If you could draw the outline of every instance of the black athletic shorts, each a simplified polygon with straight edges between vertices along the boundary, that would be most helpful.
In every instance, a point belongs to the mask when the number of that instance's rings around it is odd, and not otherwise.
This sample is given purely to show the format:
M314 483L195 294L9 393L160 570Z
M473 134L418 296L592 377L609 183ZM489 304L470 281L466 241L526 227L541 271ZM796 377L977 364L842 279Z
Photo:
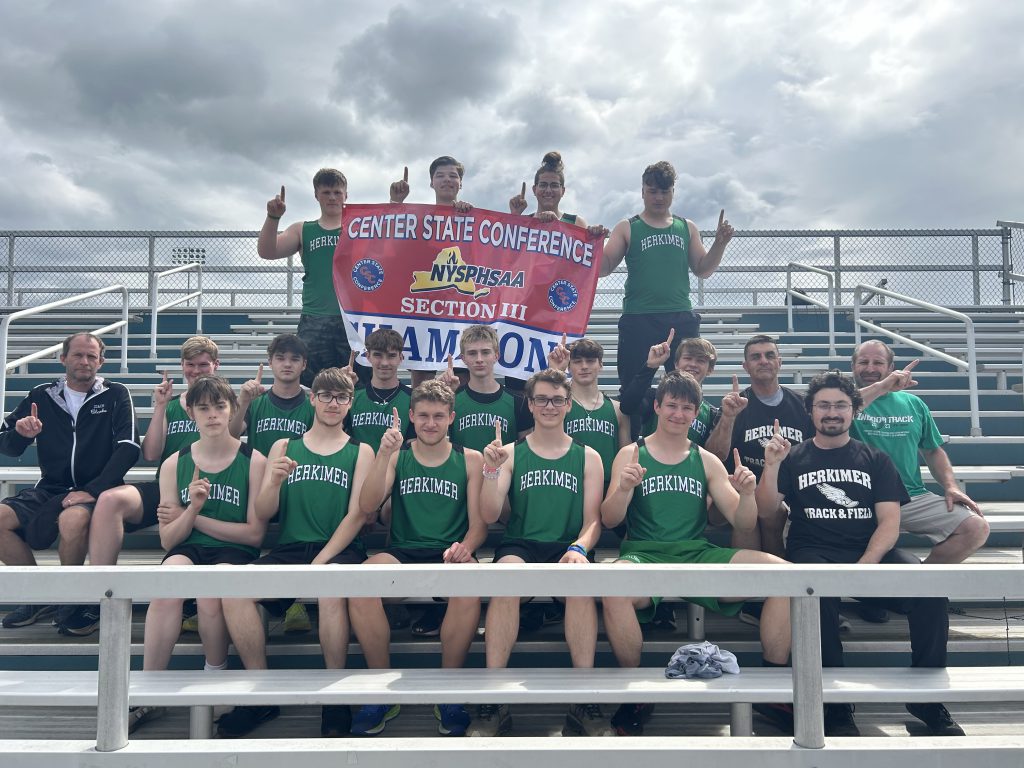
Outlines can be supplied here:
M56 541L59 532L57 520L63 510L62 500L70 492L66 490L46 490L39 487L25 488L13 496L0 500L0 504L7 505L14 511L19 523L19 528L14 532L34 549L46 549ZM95 502L77 505L88 509L91 513L95 506Z
M142 503L142 519L137 523L124 522L125 532L132 532L158 524L157 511L160 500L160 491L158 481L145 482L130 484L130 486L136 489L140 495Z
M512 555L520 557L525 563L558 563L567 550L569 544L560 542L543 542L524 540L507 540L500 543L494 553L493 562L497 562L506 555ZM593 561L594 555L592 551L588 556L588 560Z
M390 547L381 551L390 555L403 564L439 564L443 563L443 556L445 549L411 548Z
M250 564L253 560L252 554L239 548L229 546L217 547L208 547L191 544L181 544L168 551L164 558L164 562L169 558L175 555L182 555L189 558L194 565L217 565L221 564L244 565Z

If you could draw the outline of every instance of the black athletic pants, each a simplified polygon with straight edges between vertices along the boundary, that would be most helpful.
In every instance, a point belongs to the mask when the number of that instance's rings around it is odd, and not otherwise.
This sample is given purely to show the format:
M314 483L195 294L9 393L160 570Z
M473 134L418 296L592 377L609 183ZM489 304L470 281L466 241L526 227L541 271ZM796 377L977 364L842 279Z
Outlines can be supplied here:
M940 668L946 666L949 622L948 622L948 598L863 598L862 602L884 608L908 616L913 667ZM839 613L840 599L821 597L820 601L822 667L844 667L843 648L839 632ZM862 552L845 551L805 548L788 551L787 558L793 563L856 563ZM882 564L919 564L920 560L903 550L893 549L882 560Z
M687 310L680 312L676 312L636 315L622 315L618 323L617 371L620 384L620 394L646 362L650 347L665 341L671 328L675 329L670 356L664 367L667 372L673 370L676 350L682 339L699 337L701 316L693 311Z

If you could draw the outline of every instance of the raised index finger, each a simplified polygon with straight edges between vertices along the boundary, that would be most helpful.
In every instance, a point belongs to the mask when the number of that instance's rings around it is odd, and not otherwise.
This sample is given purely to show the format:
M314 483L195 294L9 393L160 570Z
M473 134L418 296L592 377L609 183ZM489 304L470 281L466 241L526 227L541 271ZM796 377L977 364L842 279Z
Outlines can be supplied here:
M454 371L453 358L451 352L447 356L447 372L449 376L454 375Z
M192 480L193 483L199 480L199 470L198 465L194 465L194 471L193 475Z
M393 407L393 415L392 427L397 430L400 429L400 418L399 413L397 407Z
M354 363L356 356L355 350L351 350L350 353L350 357L348 365L349 369L354 367Z
M565 347L567 343L567 335L564 331L561 337L560 346Z
M526 184L525 180L522 184L522 186L520 196L525 197L526 188Z
M724 221L724 209L725 208L721 209L718 224L720 227L723 223Z
M738 394L739 392L739 387L738 378L737 374L732 374L732 392Z
M639 447L638 443L634 443L634 448L631 463L634 464L639 464Z
M739 470L743 466L741 458L738 449L734 447L733 454L735 470Z
M407 183L408 182L409 174L408 166L404 167L403 177L403 181Z
M281 186L280 197L281 201L284 202L285 200L285 186L283 185Z
M263 372L263 363L259 363L258 370L256 376L256 381L259 385L261 383Z
M494 424L495 428L495 439L500 445L502 442L502 435L501 424L499 419L495 418Z
M31 403L30 409L31 417L37 419L38 417L38 409L36 403Z
M916 367L919 362L919 359L913 359L903 370L903 372L908 374Z
M774 420L773 437L778 437L780 434L780 424L777 418Z
M668 336L665 343L670 346L674 338L675 332L674 327L671 327Z

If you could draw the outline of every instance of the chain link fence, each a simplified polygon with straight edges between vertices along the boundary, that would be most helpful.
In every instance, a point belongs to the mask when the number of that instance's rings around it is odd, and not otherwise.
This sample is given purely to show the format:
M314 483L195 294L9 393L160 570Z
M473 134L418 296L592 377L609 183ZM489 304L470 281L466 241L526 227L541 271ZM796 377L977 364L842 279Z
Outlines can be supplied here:
M1001 221L995 229L918 230L738 231L727 249L723 263L711 278L692 282L693 301L696 306L785 306L786 266L791 261L832 271L836 276L839 304L848 306L857 283L866 283L948 306L1014 305L1024 299L1024 285L1009 276L1024 272L1024 225ZM32 306L117 282L128 286L132 308L149 308L152 276L159 271L197 260L203 264L204 307L277 308L299 307L301 301L302 269L298 259L263 261L256 254L257 232L0 231L8 251L0 269L0 291L5 289L7 306ZM624 266L600 282L594 309L620 310L625 278ZM161 280L161 303L195 290L195 273L183 272ZM800 272L793 285L811 295L826 293L826 279ZM95 307L114 306L116 296L98 298ZM706 248L712 244L714 232L701 233Z

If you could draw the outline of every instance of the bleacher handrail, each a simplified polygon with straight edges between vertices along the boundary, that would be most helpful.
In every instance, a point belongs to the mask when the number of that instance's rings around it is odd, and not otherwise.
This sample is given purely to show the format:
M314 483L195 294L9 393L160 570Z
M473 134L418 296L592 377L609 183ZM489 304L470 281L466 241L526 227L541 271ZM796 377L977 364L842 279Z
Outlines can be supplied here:
M855 347L862 343L862 328L866 328L876 333L887 336L922 352L938 358L958 368L966 370L968 375L971 422L970 435L981 436L978 378L978 372L974 321L965 314L909 296L867 284L858 284L855 289L854 302L854 319ZM908 303L926 310L953 318L965 324L967 362L952 356L895 332L862 319L863 305L860 298L864 293L879 294Z
M972 598L999 596L1012 599L1024 597L1024 565L820 565L637 565L626 568L611 563L576 567L539 564L482 564L434 565L353 565L252 567L248 566L198 566L174 568L174 579L163 566L114 567L0 567L0 592L30 603L101 602L98 669L97 752L117 751L127 745L131 611L132 601L186 596L268 598L302 595L310 597L365 597L514 596L556 593L567 596L622 596L685 593L737 598L754 595L791 598L792 659L796 746L814 749L824 747L819 597L847 596L856 582L856 594L866 597L922 596Z
M794 322L793 313L794 299L798 296L803 300L822 308L827 308L828 312L829 342L829 355L836 355L835 316L835 308L837 301L835 290L835 276L830 272L822 268L790 261L787 265L786 272L787 316L789 333L794 333ZM822 275L826 278L828 286L826 304L808 295L799 293L793 290L792 280L793 274L796 270Z
M150 287L151 293L150 298L151 320L150 359L157 359L157 337L158 317L160 312L195 298L197 303L196 312L196 335L200 335L202 331L203 305L202 270L202 262L191 262L153 274ZM195 271L197 275L197 290L161 305L157 303L159 299L159 286L160 278L185 271Z
M51 354L62 348L60 343L8 363L7 359L10 325L18 320L45 312L52 309L117 291L122 294L122 320L92 331L93 335L100 335L121 328L121 373L128 373L128 320L129 306L128 289L123 285L118 284L109 286L8 314L0 322L0 364L0 417L6 414L5 402L6 398L6 379L8 369Z

